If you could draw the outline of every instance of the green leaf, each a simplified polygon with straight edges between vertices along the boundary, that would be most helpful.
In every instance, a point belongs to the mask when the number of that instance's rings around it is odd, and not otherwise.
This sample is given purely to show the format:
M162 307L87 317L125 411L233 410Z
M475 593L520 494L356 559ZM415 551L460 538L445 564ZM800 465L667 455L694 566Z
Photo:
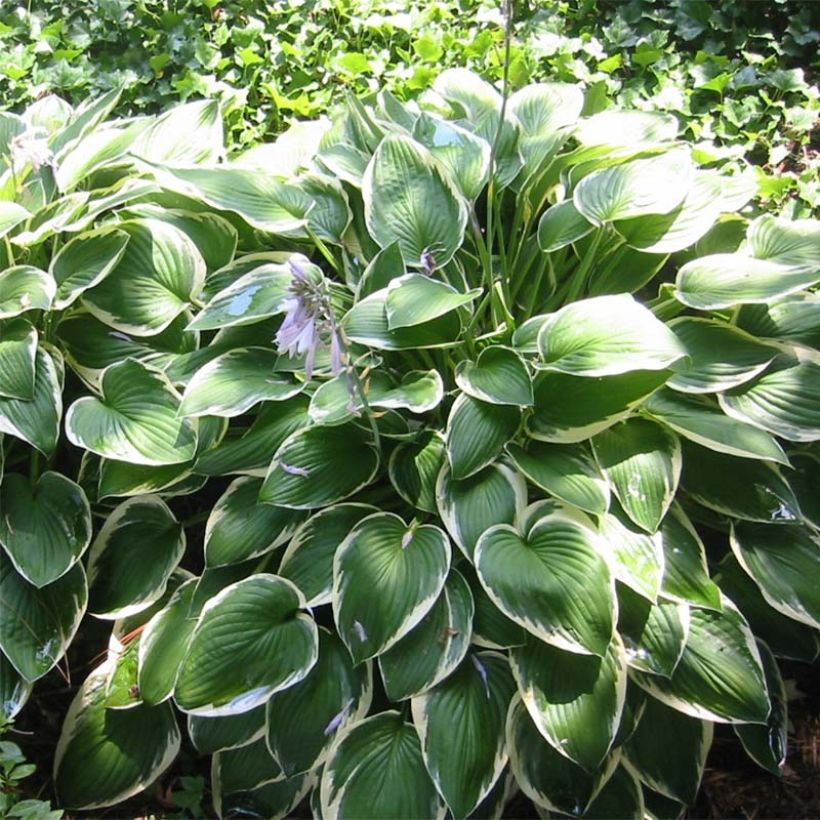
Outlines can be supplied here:
M129 234L122 230L106 227L81 234L68 242L51 261L49 272L57 284L53 307L58 310L63 310L73 304L82 293L98 284L109 275L119 263L123 256L130 239Z
M683 317L672 321L669 326L686 349L688 359L676 367L676 372L668 382L669 387L687 393L712 393L730 389L749 381L764 371L777 355L777 349L761 343L731 325L725 323L696 318Z
M454 479L464 479L478 472L492 462L515 433L519 426L521 415L519 408L507 405L491 404L474 399L465 394L460 394L454 403L447 421L446 446L448 459Z
M302 592L306 599L306 606L312 607L330 603L333 583L333 562L336 551L353 527L365 517L378 512L378 508L366 504L348 503L332 505L321 510L304 522L293 535L283 556L278 571L280 576L293 582Z
M672 113L634 111L610 109L581 120L573 135L582 146L606 146L610 147L625 146L631 147L647 144L667 142L674 140L678 134L679 122Z
M734 725L733 729L747 752L754 761L775 775L781 776L786 759L788 724L788 700L785 685L774 656L767 646L759 640L758 645L765 674L771 705L771 710L765 726L756 724Z
M5 554L0 553L0 596L3 606L3 615L0 619L0 648L5 656L25 682L32 683L47 674L65 654L79 626L86 608L88 596L85 574L81 565L77 564L55 581L40 588L33 586L17 573Z
M750 521L790 524L800 516L798 503L791 489L776 466L768 462L741 460L688 444L684 448L684 461L682 484L686 491L695 501L716 512Z
M647 816L642 788L638 778L621 765L616 769L584 812L584 816L588 818L600 818L600 820L608 820L613 817L630 817L643 818Z
M757 219L751 224L747 236L748 248L754 258L765 259L788 266L796 271L817 272L820 267L820 227L815 219L790 220L785 218L778 218L770 214L765 214Z
M684 649L689 629L689 610L687 605L660 600L654 604L625 586L618 586L619 615L618 630L624 642L627 664L634 669L668 678L672 676Z
M406 723L398 712L388 711L367 718L351 726L338 737L331 750L321 778L321 816L341 819L371 817L443 820L446 811L425 768L418 736L412 724Z
M191 306L204 284L206 270L204 261L196 246L187 235L172 225L153 219L142 219L118 224L118 229L130 237L118 264L99 283L82 294L83 304L96 318L117 330L140 336L151 336L167 328L173 320Z
M489 793L502 773L507 761L505 730L507 711L515 687L506 658L498 653L485 652L468 656L451 676L434 688L412 699L413 720L420 739L425 765L437 789L456 818L467 817Z
M7 720L13 720L23 707L31 694L32 686L21 677L4 654L0 651L0 715Z
M350 532L336 551L333 570L333 611L339 634L357 664L389 648L416 626L435 603L441 593L450 567L451 551L449 540L443 530L431 525L408 525L394 513L376 513L360 521ZM376 587L381 591L377 597L371 593Z
M223 791L214 795L214 806L219 808L222 816L229 817L239 813L251 813L255 816L281 820L292 815L293 811L311 791L315 784L314 777L307 775L298 775L292 778L285 778L262 785L252 790L228 794Z
M573 193L573 201L578 211L595 225L652 214L667 214L680 204L690 189L693 167L688 152L683 150L673 150L664 154L646 159L636 159L618 165L593 172L580 181Z
M126 617L146 609L163 595L171 575L184 554L186 541L184 531L166 504L156 496L127 499L108 515L89 552L88 567L90 591L89 608L96 617L111 619Z
M517 444L508 444L507 451L518 469L529 481L561 501L595 515L600 515L608 511L610 500L610 487L588 450L581 445L547 444L531 440L526 450Z
M572 200L566 200L547 209L539 220L537 231L537 238L540 249L546 253L553 253L578 241L588 235L595 230L595 225L579 212Z
M132 147L130 153L154 163L167 163L173 165L181 165L186 163L207 164L220 160L224 154L223 141L222 112L220 103L215 99L197 101L175 106L154 120Z
M274 575L260 573L230 585L207 602L199 619L176 683L174 699L181 710L195 714L217 716L248 711L266 700L275 692L293 685L304 678L316 662L318 647L318 629L312 618L300 611L304 606L304 597L292 583Z
M3 324L0 330L0 398L20 399L30 401L34 398L36 354L38 343L38 335L33 326L23 319Z
M708 721L689 716L651 697L646 699L645 709L635 732L625 745L624 750L627 764L646 785L669 798L691 805L695 802L702 778L707 755L712 744L713 724Z
M359 300L371 294L386 288L393 279L404 275L406 271L405 266L398 243L395 242L380 251L370 260L359 281L357 289L357 296Z
M546 741L533 722L520 696L515 696L509 710L506 729L511 769L522 792L540 808L576 816L581 815L613 772L615 766L608 762L601 771L591 774L557 751Z
M45 272L29 265L21 265L8 268L0 273L0 319L11 318L33 310L49 310L55 295L56 286L53 279Z
M540 518L523 539L513 527L503 524L490 527L479 539L475 554L475 563L481 583L490 597L508 617L542 640L566 651L603 656L613 635L615 611L614 593L609 569L595 533L576 521L558 514Z
M611 641L603 657L567 652L531 637L523 647L512 649L510 656L512 668L522 700L539 732L556 751L592 774L599 768L613 744L620 721L626 694L626 660L621 642L617 639Z
M310 197L294 185L282 182L266 172L222 165L217 167L183 167L155 169L157 180L165 188L201 201L214 208L238 214L251 226L272 234L285 235L302 235L311 205Z
M90 543L92 530L91 512L88 501L81 487L59 473L49 471L42 473L34 484L18 473L6 475L0 486L0 542L19 573L30 583L37 587L44 587L68 572L80 558Z
M346 648L335 634L323 629L319 633L319 650L316 664L302 681L273 695L267 704L266 717L267 728L266 735L267 744L286 776L309 772L322 764L335 737L348 726L357 722L367 714L372 698L372 670L370 664L354 667Z
M542 368L580 376L593 377L617 375L634 371L661 370L678 361L686 355L686 351L671 331L649 311L628 294L588 298L568 305L548 317L542 326L538 336L538 345Z
M213 507L206 524L204 549L206 566L212 567L238 563L264 554L289 541L297 527L304 520L304 514L291 509L258 502L262 482L260 478L240 477L232 482Z
M709 402L693 396L680 395L663 388L649 398L643 408L644 411L685 438L713 451L740 458L769 461L788 465L788 459L777 441L769 434L749 424L730 418Z
M765 723L770 707L760 656L747 622L729 599L722 597L722 612L703 609L691 609L689 636L679 662L671 678L634 673L634 680L651 695L672 708L691 716L710 721L734 723Z
M155 706L139 705L129 709L107 709L104 705L112 664L110 660L92 672L79 690L67 712L55 754L54 779L60 805L76 809L94 809L116 804L138 793L163 773L172 763L180 748L180 735L171 704Z
M631 520L647 532L652 533L657 530L675 495L682 465L681 446L677 436L654 422L639 418L633 418L615 425L592 438L592 446L597 462L624 510Z
M303 385L286 374L275 373L278 356L276 350L258 347L251 347L232 350L215 358L199 370L187 385L178 413L183 416L219 416L234 417L242 414L260 401L277 401L290 398L302 391Z
M742 306L737 314L737 326L756 337L762 337L786 342L803 344L816 348L820 347L820 311L818 305L820 294L805 292L772 300L764 304Z
M787 616L815 628L820 628L820 595L818 591L816 581L820 556L820 535L808 527L796 525L785 528L778 526L741 521L733 524L731 532L731 545L737 561L756 583L765 599L773 608Z
M492 404L523 406L531 405L533 401L532 383L526 365L521 357L512 349L499 346L490 346L482 351L475 362L467 361L459 362L456 372L456 382L461 389L472 398Z
M481 288L477 288L465 293L461 293L451 286L419 273L409 273L391 280L387 287L387 292L385 304L388 327L390 331L427 323L462 306L469 304L482 294Z
M35 373L33 399L27 400L0 397L0 433L6 433L23 440L44 454L49 455L54 451L59 437L60 421L62 414L62 386L64 369L61 355L55 351L53 356L42 348L38 347L35 358Z
M439 473L436 488L436 493L439 515L452 538L468 559L472 562L479 538L489 527L499 524L512 525L527 503L527 489L522 475L504 464L494 463L465 479L455 480L447 467Z
M415 441L401 443L392 451L389 462L389 477L396 491L408 504L426 512L436 512L436 480L445 461L445 443L441 434L433 430L424 430Z
M268 749L263 736L248 744L232 749L219 751L212 757L211 777L215 806L220 802L223 794L234 794L253 789L266 784L283 780L281 768Z
M20 205L11 201L2 201L0 204L0 237L4 236L16 226L32 216L30 212Z
M753 381L719 396L720 405L726 414L742 422L746 422L790 441L811 442L820 438L820 364L807 361L790 365L776 366Z
M196 432L191 420L178 417L179 397L164 375L131 358L106 368L101 379L102 399L87 397L76 400L68 410L66 418L66 432L70 442L107 458L147 465L177 464L192 460L196 446Z
M451 569L442 592L437 601L416 627L390 648L379 656L379 667L386 694L390 700L396 702L422 693L449 677L464 659L470 644L474 611L474 601L468 585L458 571Z
M267 704L262 704L254 709L240 714L222 717L203 717L195 715L188 715L187 725L191 741L197 752L203 755L212 754L218 751L241 747L260 739L265 733L267 728L266 719Z
M422 257L425 251L433 252L439 265L447 264L462 243L467 220L467 209L449 176L422 145L407 136L392 133L382 140L369 163L364 176L362 190L368 231L383 249L397 240L406 264L417 267L423 264Z
M553 372L540 373L534 380L534 412L526 419L526 431L529 436L538 440L559 443L574 443L582 441L606 429L629 414L631 410L665 382L669 375L667 371L648 370L631 372L599 379Z
M370 442L370 435L352 423L334 427L308 427L291 434L277 449L260 492L260 501L297 509L311 509L325 506L344 499L370 483L376 474L379 462L378 454ZM347 465L343 471L338 468L340 464Z

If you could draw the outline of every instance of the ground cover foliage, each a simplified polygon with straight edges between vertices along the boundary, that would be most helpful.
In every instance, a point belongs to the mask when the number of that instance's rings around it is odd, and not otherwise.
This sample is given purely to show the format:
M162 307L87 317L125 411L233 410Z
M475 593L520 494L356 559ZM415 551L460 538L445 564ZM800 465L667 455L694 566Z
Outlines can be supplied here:
M496 85L463 68L411 77L359 70L348 82L371 95L291 128L275 141L240 147L269 124L227 97L167 108L163 96L139 100L140 82L73 106L53 95L0 117L0 596L0 702L6 719L24 720L28 709L61 726L50 785L59 808L113 811L158 778L163 804L191 814L359 816L500 816L507 805L544 815L677 816L695 800L715 725L732 728L751 759L775 774L783 770L789 707L778 659L814 663L817 657L820 391L817 295L820 243L807 164L776 175L747 164L758 132L766 154L786 145L795 164L811 128L789 130L787 108L816 106L812 88L793 88L733 133L704 135L703 89L682 85L689 112L642 112L656 81L675 76L680 45L641 47L660 25L699 48L734 16L688 3L649 13L645 4L625 4L609 17L608 46L629 36L612 21L624 17L646 73L636 77L600 60L594 45L546 39L539 15L517 20L554 46L550 83L530 83L534 38L505 50L497 19L480 68ZM1 745L0 767L11 794L33 773L13 743ZM771 46L798 57L814 33L796 13ZM209 779L196 764L177 777L178 757L212 756ZM30 71L74 59L42 49ZM41 688L59 672L70 680L56 701ZM30 801L17 810L48 817L49 804Z

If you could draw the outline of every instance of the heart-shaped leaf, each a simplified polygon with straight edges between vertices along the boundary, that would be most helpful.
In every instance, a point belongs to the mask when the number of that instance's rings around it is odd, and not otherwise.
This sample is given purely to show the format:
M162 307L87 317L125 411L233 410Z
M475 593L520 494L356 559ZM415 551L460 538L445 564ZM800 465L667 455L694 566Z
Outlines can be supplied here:
M424 430L416 441L399 444L391 455L389 463L389 474L391 482L400 496L411 505L426 512L436 512L436 480L445 461L445 444L442 436L436 431Z
M376 513L362 520L354 527L336 551L333 570L333 613L340 636L357 664L389 648L416 626L435 603L442 591L449 570L451 555L449 540L443 530L431 525L416 525L408 527L400 517L391 513ZM371 593L376 587L381 591L377 597Z
M466 293L460 293L450 286L422 274L411 273L391 280L388 286L385 304L388 328L394 330L424 324L465 305L469 304L481 295L481 289L474 289Z
M189 714L187 722L190 739L196 750L203 755L212 754L218 751L249 745L264 736L266 729L266 714L267 704L262 704L254 709L237 715L221 717L203 717Z
M583 238L595 230L596 226L585 217L576 207L572 200L566 200L555 205L546 210L540 219L537 231L538 246L546 253L552 253L576 242Z
M63 575L77 562L90 542L92 529L91 513L88 501L82 488L58 472L44 472L33 485L19 473L6 476L0 487L0 542L19 573L30 583L43 588Z
M0 273L0 319L11 318L32 310L49 310L56 291L55 281L45 272L30 265L10 266Z
M525 363L515 351L509 348L498 346L484 348L474 363L469 361L460 362L456 372L456 382L465 393L478 400L494 404L507 404L519 406L531 405L533 401L531 380Z
M491 527L480 537L475 554L475 562L480 581L490 597L507 616L542 640L567 651L604 656L613 634L615 603L609 567L602 557L604 553L596 533L574 520L557 514L540 519L524 538L511 526L502 524Z
M104 457L148 465L178 464L192 460L196 446L196 434L191 420L178 417L179 397L164 375L135 360L130 359L106 368L101 379L102 399L86 397L77 400L69 408L66 419L66 433L71 442Z
M34 398L36 355L38 343L38 336L35 328L23 319L4 324L0 330L0 397L30 401Z

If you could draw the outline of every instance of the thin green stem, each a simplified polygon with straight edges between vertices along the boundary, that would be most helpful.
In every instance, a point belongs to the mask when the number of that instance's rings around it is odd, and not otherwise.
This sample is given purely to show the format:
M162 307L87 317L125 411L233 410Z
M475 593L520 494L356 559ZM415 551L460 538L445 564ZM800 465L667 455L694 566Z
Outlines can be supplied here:
M348 375L352 381L360 400L372 432L376 449L380 455L382 451L380 433L371 407L368 401L363 384L355 367L350 365L347 371Z
M566 303L570 303L578 299L582 294L587 278L604 235L604 229L600 228L595 233L590 243L578 268L570 279L566 299Z
M340 273L338 265L336 260L332 253L317 235L312 230L309 226L305 226L306 232L311 240L322 255L336 273Z

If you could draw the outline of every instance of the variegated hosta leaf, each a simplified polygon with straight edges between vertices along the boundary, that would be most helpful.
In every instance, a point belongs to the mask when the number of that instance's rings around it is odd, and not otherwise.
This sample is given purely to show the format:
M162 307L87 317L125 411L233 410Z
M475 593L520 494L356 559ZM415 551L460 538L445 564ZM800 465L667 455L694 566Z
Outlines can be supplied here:
M743 306L737 313L737 325L753 336L803 344L816 348L820 347L820 312L818 308L820 293L800 292L793 295L771 300L764 304Z
M651 534L657 530L676 492L681 469L681 447L677 436L651 421L637 418L622 422L598 434L591 442L596 459L625 512L634 523Z
M506 616L496 605L482 586L474 569L462 563L459 568L467 580L474 600L475 612L473 620L473 636L472 641L476 646L493 649L503 649L523 645L527 639L527 632L519 625Z
M410 273L391 280L388 285L385 304L388 327L391 331L427 323L460 307L468 305L481 295L481 289L474 289L466 293L460 293L451 286L419 273Z
M192 304L204 284L206 271L204 261L196 246L187 235L170 224L155 219L143 219L119 224L118 229L129 235L129 240L117 265L97 284L82 294L83 304L101 321L117 330L140 336L150 336L163 330Z
M60 805L80 809L95 809L118 803L141 791L168 768L176 756L180 746L180 734L171 704L155 706L139 705L129 709L106 709L104 703L112 662L108 661L92 672L83 684L73 701L65 718L55 755L54 778Z
M395 490L408 504L426 512L436 512L436 480L445 461L445 443L443 437L436 430L424 430L415 441L399 444L392 452L389 463L389 476Z
M614 577L648 600L654 602L660 590L665 567L662 539L659 533L650 534L640 530L618 509L613 509L599 518L599 530Z
M254 709L240 714L222 717L203 717L195 715L188 715L187 724L188 732L194 748L202 755L212 754L218 751L245 746L263 737L267 728L266 719L267 704L262 704Z
M347 503L329 506L319 511L302 524L293 535L283 556L278 571L280 576L293 582L302 592L306 599L306 606L312 607L330 603L333 584L333 562L336 551L356 524L367 516L379 512L378 508L367 504Z
M0 396L0 432L19 438L46 455L50 455L56 446L59 436L59 430L63 407L62 400L62 387L64 368L61 356L54 351L54 356L38 346L35 357L35 367L33 399L4 398Z
M166 504L158 496L144 496L126 500L110 513L90 549L88 564L90 592L90 609L96 617L114 619L129 616L147 608L162 596L171 575L184 554L186 541L184 531Z
M604 820L615 817L623 817L646 818L646 812L643 792L639 779L623 765L619 765L584 812L586 818L597 818Z
M0 275L0 319L11 318L33 310L49 310L55 295L56 287L54 280L44 271L28 265L7 267Z
M618 630L624 642L627 663L632 668L648 673L671 677L683 652L688 634L690 617L688 607L684 604L661 600L654 604L625 586L618 586L619 613Z
M315 775L298 775L292 778L287 778L264 784L248 791L237 793L226 793L223 789L218 796L218 807L222 817L231 817L239 813L251 813L255 816L279 820L291 816L292 811L301 803L315 785ZM217 795L214 800L217 809Z
M30 212L20 205L10 201L2 201L0 204L0 237L4 236L16 226L27 219L31 216Z
M805 520L812 524L815 528L820 529L820 496L815 489L820 486L820 451L815 450L811 452L798 452L790 453L792 464L792 469L789 473L789 483L798 501Z
M788 700L785 685L775 658L770 649L759 640L758 645L764 670L771 703L771 710L765 726L756 724L734 725L733 728L747 752L753 760L774 774L779 776L782 772L786 759L788 724Z
M613 773L616 761L611 757L598 772L589 773L558 751L546 741L532 720L520 696L515 695L508 714L506 730L511 769L522 792L540 808L576 816L581 815Z
M466 479L454 481L450 470L446 467L439 472L436 489L439 514L453 540L469 560L473 561L475 549L480 537L489 527L499 524L514 524L518 515L526 505L527 489L521 474L503 463L494 463Z
M820 592L817 581L820 570L820 535L808 527L795 524L786 528L778 526L741 521L733 524L731 535L731 545L738 562L757 584L763 596L772 607L787 616L820 630Z
M338 737L331 750L323 771L320 789L322 817L344 818L383 817L411 820L424 817L433 820L443 820L446 810L424 765L419 738L413 725L405 722L400 714L389 710L367 718L351 726Z
M370 434L353 423L334 427L308 427L291 434L279 447L275 453L259 495L260 501L298 509L310 509L322 507L343 500L371 482L378 468L379 456L370 441Z
M688 443L684 448L684 461L682 484L687 493L700 504L719 513L751 521L766 523L793 523L800 515L799 505L791 489L778 468L769 462L733 458Z
M768 694L760 656L747 622L729 599L722 597L722 612L691 608L689 635L683 653L671 678L634 673L636 681L651 695L671 707L692 716L717 722L738 723L765 723L770 709Z
M507 445L507 450L519 471L525 475L529 481L561 501L596 515L604 514L609 507L610 488L587 449L581 445L570 445L548 444L532 441L526 449L516 444Z
M469 655L451 676L434 688L412 699L413 720L420 739L425 765L433 781L455 818L467 817L487 795L501 774L507 761L505 730L507 712L515 687L507 659L498 653L485 652Z
M304 519L305 514L292 509L259 502L259 494L262 484L261 478L241 477L232 482L213 507L206 524L204 549L206 566L212 567L241 562L263 554L287 542L297 527Z
M612 640L603 657L570 653L531 637L524 646L511 651L511 664L522 700L538 730L554 749L590 773L597 770L609 752L619 726L626 693L627 673L624 649L617 636Z
M547 209L541 217L538 225L537 236L539 247L546 253L552 253L570 245L582 239L596 229L595 225L586 218L576 207L572 200L566 200Z
M512 349L499 346L490 346L482 351L475 362L467 361L460 362L456 371L456 383L468 395L478 400L494 404L525 406L533 403L532 385L528 370L522 358Z
M196 433L192 421L178 417L179 398L167 378L158 371L132 359L106 367L101 380L102 398L84 397L74 402L69 409L66 418L66 433L71 442L104 457L148 465L176 464L190 461L194 456L196 445Z
M709 575L704 545L692 524L678 505L673 505L662 523L661 532L664 560L664 571L662 583L662 593L668 598L698 606L714 609L720 609L720 591Z
M275 692L293 685L304 678L316 662L318 646L318 629L312 618L300 611L304 606L304 597L292 583L276 576L260 573L230 585L209 600L202 610L177 679L174 694L177 705L184 711L197 714L218 716L248 711L266 700Z
M448 575L443 591L434 605L417 626L389 649L379 656L379 666L385 691L391 701L396 702L424 692L448 677L462 661L469 647L472 635L472 624L475 608L472 594L467 583L458 571L452 569Z
M581 119L573 136L583 146L632 147L636 145L642 146L675 140L679 129L679 122L674 115L667 113L608 109L592 116Z
M0 552L0 599L2 603L2 616L0 620L0 649L22 679L28 683L43 677L63 656L75 634L85 611L88 597L85 573L81 564L76 565L54 582L40 588L33 586L17 573L6 555Z
M205 164L220 161L224 152L224 143L221 105L215 98L177 105L155 119L131 148L131 153L153 162L180 165L188 162Z
M454 479L464 479L473 475L492 462L515 433L520 423L521 413L518 407L489 403L476 400L465 394L460 394L453 405L447 423L446 442L448 459Z
M710 721L689 716L649 696L635 732L625 745L625 763L649 787L670 798L689 805L694 803L700 786L707 755L712 743L713 725Z
M34 397L36 353L38 344L38 335L34 327L25 320L21 319L5 323L0 328L0 399L5 398L30 400Z
M687 150L673 150L659 156L643 159L635 159L616 166L593 172L579 183L573 194L573 200L576 207L588 220L598 225L613 221L632 218L650 214L666 214L679 206L689 191L693 174L693 166Z
M7 720L13 720L26 703L31 693L32 685L24 680L6 657L4 653L0 651L0 715Z
M391 513L376 513L364 519L354 527L336 551L333 570L333 614L340 636L357 663L387 650L418 624L436 602L444 586L450 565L451 551L449 540L444 532L436 526L412 524L409 528L400 517Z
M232 417L240 415L259 402L285 400L301 392L303 386L289 375L275 372L278 354L273 348L250 347L232 350L215 358L199 370L187 385L178 413L184 416L199 416L212 415Z
M767 213L755 220L750 227L747 236L748 249L754 258L771 260L798 270L817 271L820 266L820 229L816 220L809 219L791 220L785 218L779 218Z
M383 248L398 240L406 264L417 266L422 265L422 255L427 251L433 252L439 265L446 264L461 245L467 221L467 208L447 173L421 144L406 136L391 134L382 140L368 165L363 182L363 194L367 227L374 239Z
M538 440L559 443L576 443L587 439L612 425L628 415L632 409L663 384L669 376L668 371L644 370L595 379L558 372L541 372L534 380L534 412L526 420L526 430L529 436Z
M370 662L354 667L348 651L335 634L321 628L319 632L318 660L305 678L298 683L273 695L267 705L266 719L267 729L266 738L268 746L286 776L306 773L323 763L330 745L338 733L367 714L372 698L372 670Z
M675 373L667 384L670 388L688 393L711 393L731 389L752 379L763 371L773 360L778 352L776 348L762 343L731 325L721 322L697 318L685 317L670 321L669 326L687 350L687 359L675 367Z
M595 532L574 520L559 514L540 519L523 538L512 526L502 524L491 527L479 539L475 554L475 562L480 581L490 597L505 614L540 639L567 651L604 656L613 634L615 610L614 592L609 567L602 557L603 551Z
M662 389L649 398L643 408L647 413L687 439L709 449L735 457L777 462L788 465L788 460L779 444L772 435L749 424L727 416L707 400Z
M88 501L81 487L61 474L49 471L42 474L34 484L18 473L8 474L0 484L0 543L17 570L28 582L39 588L51 583L67 572L79 559L90 542L92 529L91 513Z
M759 588L730 552L717 566L716 581L721 590L730 596L747 620L755 636L771 648L776 656L812 663L820 656L820 633L815 629L784 615L775 609L765 600Z
M541 361L539 365L545 369L586 377L612 376L642 370L663 370L683 358L687 353L675 335L645 307L627 293L609 296L600 296L573 302L546 318L538 334L538 347Z
M254 789L265 784L282 780L283 776L282 770L268 748L264 735L248 744L228 750L221 750L212 757L211 776L212 788L214 792L215 807L219 806L222 794L235 794Z
M729 416L791 441L810 442L820 439L820 364L808 361L790 365L776 366L755 380L719 396L721 407Z
M80 234L67 243L52 260L49 270L57 285L53 309L63 310L74 302L82 293L98 284L110 274L120 261L130 240L129 234L122 230L106 227Z

